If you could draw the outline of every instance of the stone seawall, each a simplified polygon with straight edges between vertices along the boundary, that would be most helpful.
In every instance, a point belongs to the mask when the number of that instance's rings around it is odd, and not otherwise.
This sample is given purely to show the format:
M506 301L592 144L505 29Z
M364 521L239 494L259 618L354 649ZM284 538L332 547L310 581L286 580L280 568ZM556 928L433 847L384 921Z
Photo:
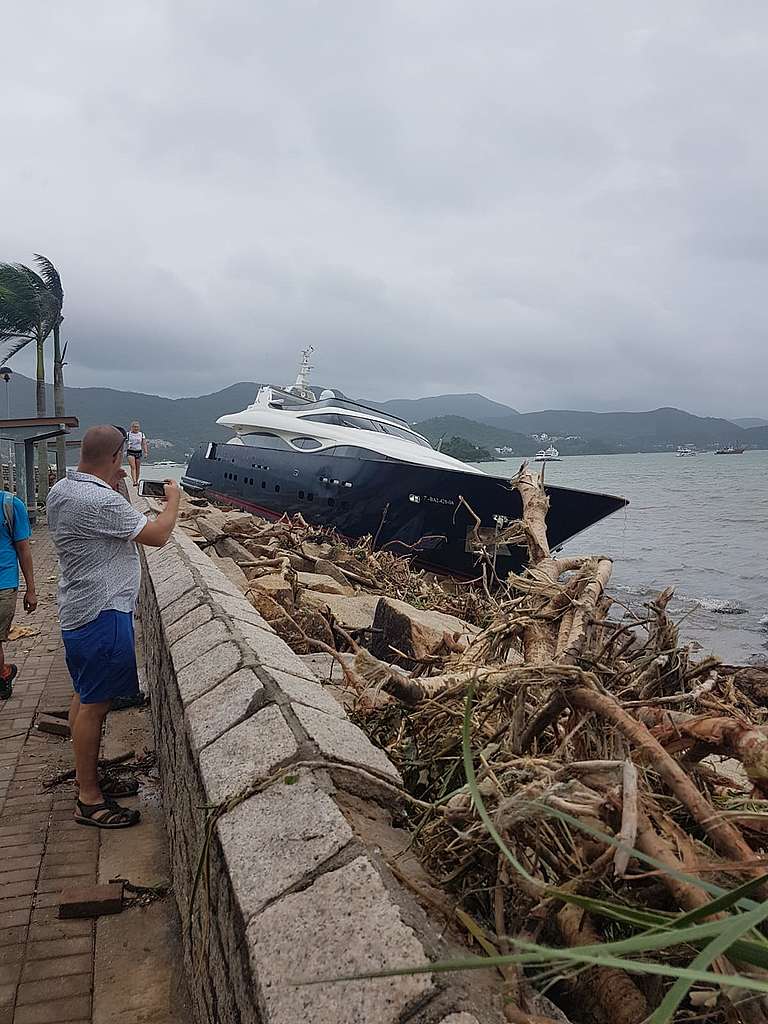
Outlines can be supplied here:
M301 986L295 982L422 963L464 952L443 940L444 921L433 921L395 879L361 822L381 820L383 807L396 805L399 775L389 760L352 722L303 661L281 640L236 588L190 540L178 531L163 550L145 550L139 608L170 847L174 888L184 932L185 960L199 1024L472 1024L479 1018L486 1024L502 1020L477 972L467 976L423 974L397 978ZM207 857L193 904L193 887L206 837L206 805L232 804L210 832Z

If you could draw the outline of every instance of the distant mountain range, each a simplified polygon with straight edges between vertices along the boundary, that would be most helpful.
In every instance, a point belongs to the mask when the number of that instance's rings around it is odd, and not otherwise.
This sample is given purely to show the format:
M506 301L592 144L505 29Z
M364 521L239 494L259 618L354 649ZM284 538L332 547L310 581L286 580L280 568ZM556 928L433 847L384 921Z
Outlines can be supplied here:
M732 420L736 425L745 428L750 428L768 426L768 420L754 417L748 417L746 418L737 418Z
M768 448L768 421L751 419L738 422L720 418L700 417L675 408L663 408L651 411L598 413L567 410L548 410L525 414L475 393L365 403L416 424L419 431L432 440L457 437L485 447L511 447L515 454L530 455L543 445L533 434L547 434L564 454L587 454L665 450L684 444L710 447L734 442L755 448ZM94 423L112 422L125 426L137 418L148 437L168 441L169 447L154 451L154 457L182 460L185 453L208 439L225 439L231 434L215 422L218 417L244 408L253 401L259 385L253 382L242 382L201 397L173 399L107 388L66 388L66 411L80 419L81 431ZM35 382L20 374L13 375L9 388L11 415L17 417L35 415ZM5 397L0 384L0 415L5 414ZM49 412L54 407L49 394Z

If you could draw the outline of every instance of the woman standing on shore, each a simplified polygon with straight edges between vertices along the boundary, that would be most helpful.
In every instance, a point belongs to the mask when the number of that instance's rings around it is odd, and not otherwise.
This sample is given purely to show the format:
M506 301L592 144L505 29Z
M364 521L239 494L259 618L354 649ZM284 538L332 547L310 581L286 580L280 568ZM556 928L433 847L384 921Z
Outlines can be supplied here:
M133 485L137 486L139 479L141 458L149 455L148 443L146 437L141 431L140 424L138 421L133 421L127 436L127 450L128 460L131 471Z

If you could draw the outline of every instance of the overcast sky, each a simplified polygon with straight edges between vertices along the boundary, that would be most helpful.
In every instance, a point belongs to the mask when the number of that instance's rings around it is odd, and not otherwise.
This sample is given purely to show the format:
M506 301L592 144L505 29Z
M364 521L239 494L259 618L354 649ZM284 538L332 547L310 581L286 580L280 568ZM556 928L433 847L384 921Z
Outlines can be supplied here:
M316 382L377 399L475 390L519 408L640 409L669 404L717 415L768 415L768 147L764 109L768 86L768 4L735 0L602 0L414 0L205 0L78 1L4 6L0 90L0 260L28 260L39 250L60 267L66 290L65 336L70 342L68 384L114 386L170 395L201 394L243 379L285 382L294 372L300 348L312 343Z

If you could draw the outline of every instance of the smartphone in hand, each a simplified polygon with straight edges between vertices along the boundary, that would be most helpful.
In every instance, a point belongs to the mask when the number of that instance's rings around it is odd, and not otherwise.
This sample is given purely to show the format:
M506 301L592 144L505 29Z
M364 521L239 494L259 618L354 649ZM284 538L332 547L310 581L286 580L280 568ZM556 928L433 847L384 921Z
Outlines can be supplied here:
M156 481L141 479L138 485L138 494L142 496L165 499L165 485L163 481Z

